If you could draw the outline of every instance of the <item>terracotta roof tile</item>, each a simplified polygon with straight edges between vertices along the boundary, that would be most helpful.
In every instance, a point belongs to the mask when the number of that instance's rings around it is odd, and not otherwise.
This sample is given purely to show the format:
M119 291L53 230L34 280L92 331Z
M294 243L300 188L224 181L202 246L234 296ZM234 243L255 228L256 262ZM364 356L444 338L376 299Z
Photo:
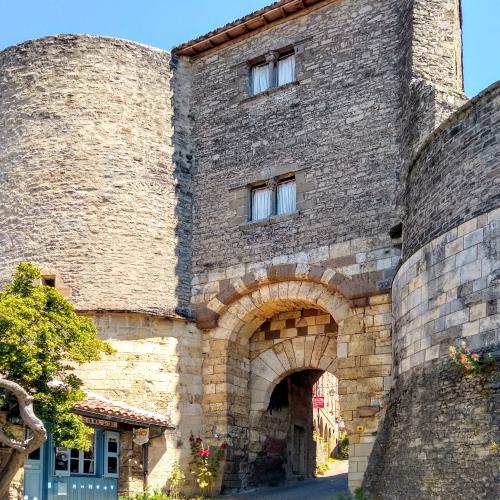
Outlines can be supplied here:
M334 0L279 0L270 5L249 14L195 39L191 40L173 48L172 53L187 56L194 56L220 46L249 34L262 28L268 27L286 19L288 17L300 13L306 13L315 8Z
M96 416L110 420L117 420L126 423L144 425L154 425L162 427L175 428L171 423L170 419L160 414L143 410L126 404L122 402L110 400L101 396L91 393L87 393L86 399L78 403L74 406L75 413Z

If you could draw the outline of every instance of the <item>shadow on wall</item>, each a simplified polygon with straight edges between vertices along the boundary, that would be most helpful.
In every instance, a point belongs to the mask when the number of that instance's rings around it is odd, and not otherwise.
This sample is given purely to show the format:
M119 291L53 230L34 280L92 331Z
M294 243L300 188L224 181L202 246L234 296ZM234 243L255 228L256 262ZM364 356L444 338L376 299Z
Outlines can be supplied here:
M176 224L175 228L176 244L175 256L177 260L175 269L177 278L176 289L177 304L176 313L186 318L194 319L190 308L191 290L192 240L192 176L193 154L191 134L190 98L191 88L191 74L190 63L177 57L173 57L170 62L172 94L171 105L173 110L172 117L172 141L174 150L173 155L174 168L173 173L175 184L175 208Z
M463 370L447 361L437 360L432 367L419 368L405 377L399 377L389 396L388 409L371 456L366 474L364 486L374 498L385 498L388 493L391 498L422 499L431 499L445 491L446 498L470 498L467 493L477 498L496 498L498 493L498 444L500 440L499 400L496 388L500 379L500 367L498 359L493 371L470 379L465 377Z

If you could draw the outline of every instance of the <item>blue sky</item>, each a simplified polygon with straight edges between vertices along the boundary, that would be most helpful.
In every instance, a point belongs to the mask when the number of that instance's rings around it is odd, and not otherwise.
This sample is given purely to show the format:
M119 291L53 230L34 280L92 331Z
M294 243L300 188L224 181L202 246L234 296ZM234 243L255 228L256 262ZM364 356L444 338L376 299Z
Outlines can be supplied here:
M270 3L274 0L184 0L180 2L171 0L0 0L0 49L26 40L53 34L68 33L82 33L114 36L128 39L169 50L173 46L205 33L232 20ZM500 77L500 0L462 0L464 17L464 52L465 84L467 95L473 96Z

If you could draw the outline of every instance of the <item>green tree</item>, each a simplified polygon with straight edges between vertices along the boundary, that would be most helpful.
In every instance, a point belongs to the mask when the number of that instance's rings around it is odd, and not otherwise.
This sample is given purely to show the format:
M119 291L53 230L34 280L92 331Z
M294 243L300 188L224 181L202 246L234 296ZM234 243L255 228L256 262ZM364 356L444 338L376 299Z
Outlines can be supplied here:
M0 498L8 498L9 485L29 453L40 447L47 438L47 432L44 423L50 424L50 429L58 445L71 448L88 449L90 445L89 438L92 432L72 410L74 404L84 398L81 381L73 372L79 364L99 360L101 355L112 353L112 347L97 338L97 331L92 321L88 318L77 315L72 305L54 288L42 285L33 285L41 276L40 270L31 263L20 263L12 281L0 294L0 408L19 415L26 431L22 436L13 433L9 423L0 425L0 442L13 449L10 456L0 472Z

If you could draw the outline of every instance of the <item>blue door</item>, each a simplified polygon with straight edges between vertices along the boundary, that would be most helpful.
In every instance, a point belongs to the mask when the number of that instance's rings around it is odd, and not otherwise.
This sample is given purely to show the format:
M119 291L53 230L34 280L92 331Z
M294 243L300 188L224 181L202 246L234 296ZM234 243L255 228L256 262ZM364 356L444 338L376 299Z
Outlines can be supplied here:
M42 447L30 454L24 465L24 500L43 500L43 483L44 449Z
M43 448L32 453L25 463L24 488L24 500L116 500L118 496L119 456L120 433L95 429L93 447L87 451L56 447L51 434Z

